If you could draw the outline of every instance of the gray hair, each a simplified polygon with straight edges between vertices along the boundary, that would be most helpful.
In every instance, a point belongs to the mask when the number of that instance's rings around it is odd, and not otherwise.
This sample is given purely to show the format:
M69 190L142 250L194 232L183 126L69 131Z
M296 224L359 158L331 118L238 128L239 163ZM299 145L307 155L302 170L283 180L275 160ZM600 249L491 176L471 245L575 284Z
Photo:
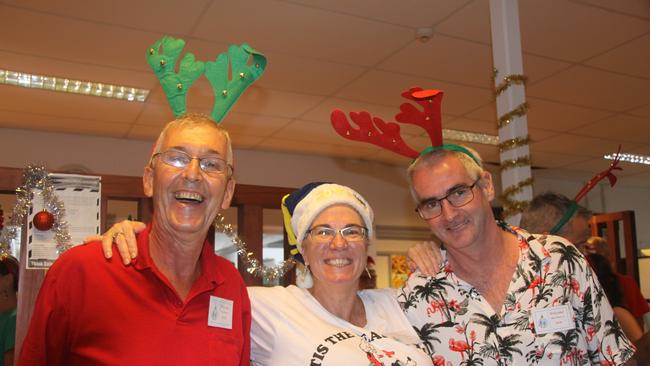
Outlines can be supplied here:
M571 205L573 201L564 195L553 192L547 192L535 196L523 213L521 218L520 227L532 233L545 233L550 231L560 220ZM579 205L574 217L581 217L589 220L593 214L591 211ZM568 229L568 225L564 225L557 234L561 236L566 233Z
M420 200L415 191L413 185L413 176L417 170L424 168L429 168L436 165L443 159L449 156L455 156L461 163L472 180L476 180L484 171L482 164L482 160L478 152L466 146L459 145L468 150L474 157L476 161L466 154L459 151L445 150L441 149L432 151L425 154L421 155L411 163L407 170L407 177L410 191L413 198L416 202Z
M162 144L168 132L168 130L174 127L182 128L193 127L206 126L214 128L220 132L225 137L227 148L225 160L229 165L233 166L233 156L231 140L227 131L219 124L218 124L210 117L204 114L196 113L188 113L190 114L185 114L166 124L157 139L151 156L149 162L150 166L152 163L152 159L154 155L161 152Z

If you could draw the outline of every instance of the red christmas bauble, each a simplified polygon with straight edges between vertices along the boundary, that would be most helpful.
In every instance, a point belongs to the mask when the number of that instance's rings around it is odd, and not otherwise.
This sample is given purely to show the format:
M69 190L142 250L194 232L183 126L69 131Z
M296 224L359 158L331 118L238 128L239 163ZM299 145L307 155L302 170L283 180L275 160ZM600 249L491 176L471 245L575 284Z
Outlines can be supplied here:
M34 225L38 230L45 231L49 230L53 227L54 221L54 217L49 211L43 210L35 215L32 221Z

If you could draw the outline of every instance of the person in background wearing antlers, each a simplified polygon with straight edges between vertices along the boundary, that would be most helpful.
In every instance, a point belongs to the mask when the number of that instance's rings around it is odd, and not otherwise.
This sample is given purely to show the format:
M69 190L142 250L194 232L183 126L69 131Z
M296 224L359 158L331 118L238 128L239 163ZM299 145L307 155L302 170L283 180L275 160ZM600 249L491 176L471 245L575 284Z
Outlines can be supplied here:
M351 118L361 128L353 129L341 111L333 112L332 121L337 132L345 138L370 142L415 159L408 168L409 185L420 217L427 222L433 234L444 246L439 272L431 277L417 272L412 274L398 296L402 308L432 356L436 365L565 365L621 365L632 357L635 349L623 333L602 290L585 259L573 245L561 237L533 235L495 220L490 203L494 199L495 191L491 174L483 169L480 157L470 149L456 144L442 144L440 115L441 91L415 88L401 94L422 106L422 112L409 104L403 104L395 118L398 122L422 126L431 138L432 146L418 153L407 147L399 136L399 126L373 118L367 113L350 113Z
M218 123L237 98L263 71L266 59L246 45L229 47L227 56L221 53L216 62L197 62L191 54L185 54L178 73L174 73L174 66L185 42L165 36L147 51L147 60L159 78L177 118L166 125L157 140L143 175L143 192L153 199L153 220L136 239L140 255L135 264L127 267L118 261L106 262L99 242L75 247L65 252L48 271L40 291L18 364L26 366L47 365L249 365L251 313L246 287L238 272L229 261L214 254L213 246L205 238L219 210L229 208L235 187L232 149L229 134ZM216 88L224 88L218 94L212 116L185 113L185 96L190 85L204 73ZM250 67L245 64L250 56L254 61ZM229 70L238 77L228 80ZM115 236L124 237L124 233L116 231Z

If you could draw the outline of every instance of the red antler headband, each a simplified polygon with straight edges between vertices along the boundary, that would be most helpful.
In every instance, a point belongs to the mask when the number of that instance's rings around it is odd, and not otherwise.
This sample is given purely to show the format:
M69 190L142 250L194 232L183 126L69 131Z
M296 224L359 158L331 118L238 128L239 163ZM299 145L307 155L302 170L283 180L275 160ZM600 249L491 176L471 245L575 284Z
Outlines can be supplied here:
M403 156L415 159L424 154L438 150L458 151L469 156L480 166L478 159L467 149L459 145L442 143L441 104L444 91L431 89L427 90L415 87L401 93L402 97L414 101L422 108L421 110L411 103L404 103L400 105L400 112L394 117L397 122L419 126L426 131L431 141L432 145L420 153L406 145L400 134L400 125L394 122L385 122L381 118L371 116L367 111L357 112L350 112L350 118L359 128L353 128L344 112L338 109L334 110L331 114L331 123L338 134L347 139L355 141L367 142L376 145Z
M613 173L614 170L622 170L622 168L618 166L620 159L621 145L619 145L616 157L607 169L599 173L587 182L574 198L569 207L557 224L550 230L550 234L557 234L561 229L570 219L576 211L578 207L578 202L586 196L588 192L594 188L598 182L607 177L611 187L615 185L617 181L617 177Z

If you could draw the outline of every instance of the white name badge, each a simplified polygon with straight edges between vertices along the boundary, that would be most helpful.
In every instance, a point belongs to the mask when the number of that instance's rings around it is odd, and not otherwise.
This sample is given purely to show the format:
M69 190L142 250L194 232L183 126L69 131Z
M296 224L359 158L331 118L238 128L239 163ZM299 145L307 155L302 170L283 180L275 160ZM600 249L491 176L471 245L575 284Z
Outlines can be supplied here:
M570 305L560 305L546 308L534 309L531 311L536 333L539 335L547 333L562 331L576 328L573 315L573 311Z
M214 296L211 296L210 299L208 319L208 326L228 329L232 329L233 309L233 302L234 301Z

